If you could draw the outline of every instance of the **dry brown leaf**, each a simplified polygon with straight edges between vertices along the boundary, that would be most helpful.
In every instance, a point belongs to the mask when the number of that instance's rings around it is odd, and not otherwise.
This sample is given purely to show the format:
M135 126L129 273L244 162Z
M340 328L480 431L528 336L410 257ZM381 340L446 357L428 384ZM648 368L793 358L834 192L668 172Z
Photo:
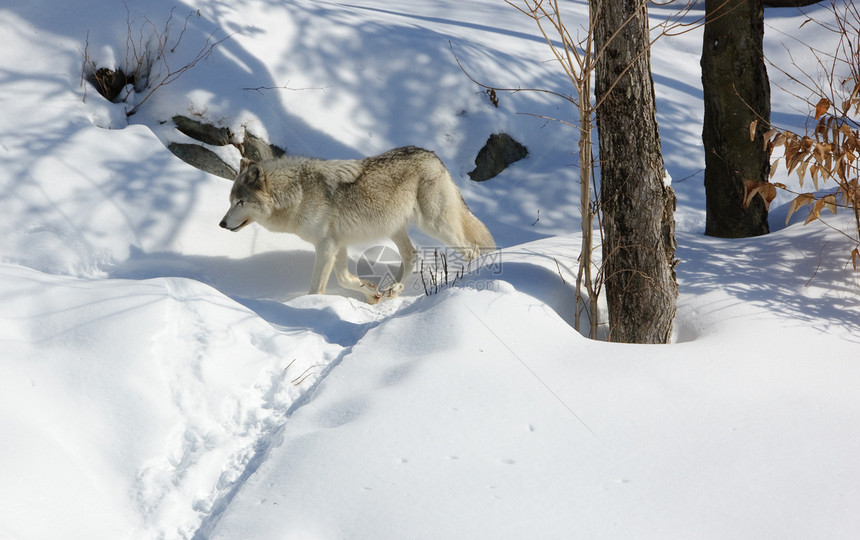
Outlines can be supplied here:
M802 161L797 169L797 173L799 178L801 182L804 180L809 163L809 159L805 159L807 160Z
M792 171L793 167L791 165L798 151L798 147L793 140L786 141L785 147L784 158L786 167L789 175Z
M779 130L772 128L766 132L763 137L764 143L764 148L767 149L769 145L773 146L774 137Z
M763 199L765 204L766 210L768 210L771 203L776 197L777 193L776 186L765 182L762 188L760 189L759 194Z
M748 207L753 196L755 195L757 187L760 183L760 182L750 179L744 179L744 187L745 191L743 203L743 208L748 208Z
M764 202L766 209L769 209L770 204L776 196L776 187L772 184L765 182L748 179L744 181L745 195L743 203L743 207L747 209L752 199L757 194L761 197Z
M856 185L852 187L851 183L843 183L838 186L837 192L841 198L844 205L848 207L853 207L856 202L860 202L860 199L857 199L857 190Z
M797 196L790 204L788 212L786 219L786 224L787 226L791 217L798 209L811 203L815 200L814 194L810 193L804 193Z
M773 142L773 146L776 147L781 145L785 143L787 136L785 133L779 133L779 135L775 138Z
M815 201L809 215L803 224L806 225L815 220L820 218L820 213L824 206L823 198Z
M845 182L847 181L845 169L845 159L838 159L836 166L836 173L838 177L841 182Z
M791 174L798 165L802 162L804 157L802 152L795 152L791 158L790 162L787 162L788 174Z
M821 118L817 124L814 133L816 137L816 138L824 134L826 129L825 124L825 118Z
M753 120L750 124L749 129L750 141L754 141L758 122L758 120Z
M820 164L822 164L825 156L825 150L824 145L820 143L816 143L815 148L814 146L813 154L816 160Z
M855 271L857 271L858 265L858 261L860 261L860 249L856 248L854 248L854 249L851 253L852 262L854 270Z
M815 108L815 119L817 120L823 116L829 109L832 103L826 98L822 98L818 103Z
M834 215L837 214L837 200L835 194L829 194L821 199L825 208L831 211Z

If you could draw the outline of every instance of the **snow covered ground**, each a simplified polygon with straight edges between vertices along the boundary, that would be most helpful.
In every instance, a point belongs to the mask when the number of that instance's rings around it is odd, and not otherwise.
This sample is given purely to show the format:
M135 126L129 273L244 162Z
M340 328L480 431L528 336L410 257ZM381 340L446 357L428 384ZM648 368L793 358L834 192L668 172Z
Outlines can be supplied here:
M494 86L567 88L530 22L499 0L296 2L202 0L195 5L164 1L76 2L0 5L0 200L5 218L0 228L0 539L566 538L857 538L860 533L860 300L845 238L822 224L784 226L786 195L774 201L771 236L742 240L705 238L701 143L700 31L658 41L652 55L664 156L680 200L677 215L680 295L674 343L663 347L590 342L572 328L572 281L578 252L578 197L574 131L520 112L576 121L575 112L543 93L502 94L496 109L458 67L451 49L473 76ZM332 285L327 296L306 296L314 252L298 238L252 227L234 235L219 228L231 183L191 168L167 151L164 143L183 138L167 121L175 114L197 115L241 133L243 127L297 153L332 158L360 157L409 143L435 150L451 170L472 210L487 224L502 249L492 267L428 297L415 277L402 297L373 307ZM127 40L165 26L172 9L177 49L167 57L174 68L195 55L210 35L223 40L212 55L151 97L133 117L81 84L82 57L111 68L125 64ZM466 175L487 136L505 130L528 146L531 155L488 183L472 183ZM823 39L796 9L768 12L767 49L775 61L786 61L781 42ZM788 127L803 126L807 107L775 89L774 117ZM570 21L582 20L583 3L570 2ZM669 16L672 7L651 8L655 23ZM775 86L788 84L783 75L771 73ZM354 246L353 260L370 246ZM239 154L221 151L235 165Z

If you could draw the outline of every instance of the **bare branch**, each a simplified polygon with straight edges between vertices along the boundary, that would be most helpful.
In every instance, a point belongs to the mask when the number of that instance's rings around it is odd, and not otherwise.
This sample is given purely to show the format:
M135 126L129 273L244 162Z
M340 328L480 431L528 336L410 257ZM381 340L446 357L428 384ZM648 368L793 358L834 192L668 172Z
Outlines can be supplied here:
M322 87L312 87L296 88L290 87L288 82L287 84L280 86L269 86L247 87L242 88L242 90L247 91L255 91L262 94L262 90L285 90L296 91L317 90L324 91L331 88L333 86L329 85Z

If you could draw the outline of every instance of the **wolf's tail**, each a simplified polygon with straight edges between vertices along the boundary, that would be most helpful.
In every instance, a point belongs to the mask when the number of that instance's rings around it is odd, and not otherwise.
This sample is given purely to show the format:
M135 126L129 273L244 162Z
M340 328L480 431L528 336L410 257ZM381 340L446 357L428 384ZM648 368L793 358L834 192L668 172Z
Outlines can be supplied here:
M467 206L463 202L464 211L462 215L462 231L466 241L466 245L472 248L471 258L476 258L482 255L496 250L496 246L493 237L485 225L469 210Z

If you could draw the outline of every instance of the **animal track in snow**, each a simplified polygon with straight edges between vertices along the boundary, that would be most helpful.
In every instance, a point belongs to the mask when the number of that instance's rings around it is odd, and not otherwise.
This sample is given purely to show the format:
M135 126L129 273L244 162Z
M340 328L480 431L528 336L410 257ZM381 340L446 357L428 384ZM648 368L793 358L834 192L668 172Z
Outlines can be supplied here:
M345 297L301 297L285 304L253 301L237 302L194 280L164 278L164 323L152 340L152 369L160 375L166 397L163 413L176 418L176 425L165 435L163 448L150 449L150 455L144 457L135 482L133 495L149 534L155 537L206 538L237 492L266 459L270 450L281 442L281 431L294 411L312 399L316 386L345 358L367 331L395 314L408 299L396 299L381 308L373 309ZM361 414L361 404L346 404L340 417L328 419L333 428ZM289 358L278 357L278 351L290 351ZM247 306L263 308L259 313Z

